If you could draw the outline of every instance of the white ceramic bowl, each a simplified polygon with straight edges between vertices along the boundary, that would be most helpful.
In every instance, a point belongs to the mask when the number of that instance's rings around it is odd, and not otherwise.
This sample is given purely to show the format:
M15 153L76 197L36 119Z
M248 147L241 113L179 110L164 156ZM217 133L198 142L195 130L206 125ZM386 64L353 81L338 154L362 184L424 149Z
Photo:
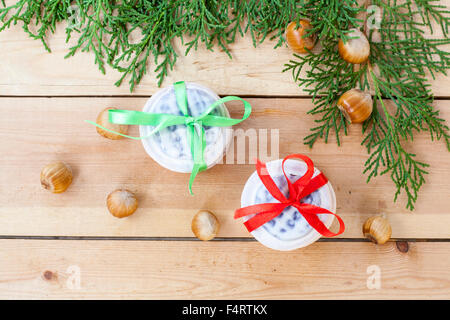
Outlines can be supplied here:
M292 250L306 246L318 240L322 235L312 228L294 207L288 207L277 217L251 232L255 239L264 245L272 249L283 251ZM249 178L244 187L241 198L241 207L244 207L260 203L275 202L279 202L272 197L263 184L255 171ZM330 182L312 193L310 196L306 197L302 201L320 206L334 213L336 210L336 199L334 191ZM281 167L283 159L280 159L266 163L269 174L286 197L288 194L288 186ZM285 163L285 171L292 183L305 174L307 167L304 162L292 159L288 159ZM319 214L318 216L328 229L334 220L334 216L329 214ZM315 167L313 178L321 172ZM249 220L253 215L244 217L244 221Z
M192 172L193 162L190 147L187 140L187 131L185 125L179 125L163 129L149 138L141 140L146 151L158 164L172 171L186 173ZM213 166L222 160L224 155L232 140L233 133L231 127L205 127L206 145L204 158L208 168ZM198 84L186 82L186 86L188 102L188 108L191 116L197 116L204 112L211 104L220 98L214 92L207 88ZM159 113L182 114L177 105L175 93L173 85L159 91L148 100L143 109L144 112ZM230 117L229 112L223 103L215 109L216 114L225 117ZM140 128L140 135L145 136L149 135L154 126L142 126Z

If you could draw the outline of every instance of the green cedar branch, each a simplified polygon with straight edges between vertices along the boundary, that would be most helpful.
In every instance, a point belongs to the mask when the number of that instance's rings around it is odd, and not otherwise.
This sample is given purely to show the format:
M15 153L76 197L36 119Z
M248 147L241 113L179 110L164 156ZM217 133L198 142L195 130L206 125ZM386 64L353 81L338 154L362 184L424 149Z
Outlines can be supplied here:
M444 140L450 152L449 128L433 105L433 95L430 89L429 76L433 78L438 74L445 74L450 66L450 53L444 50L443 46L449 44L448 29L450 18L450 11L435 0L376 0L371 2L382 10L382 19L380 28L376 30L364 28L371 46L371 53L368 63L360 65L355 72L353 66L343 61L337 52L337 42L349 27L361 27L354 19L355 14L350 11L350 7L357 7L355 2L348 0L333 4L341 11L340 20L331 27L327 26L329 19L336 19L334 14L326 13L311 15L312 24L318 26L322 33L321 43L324 49L318 53L311 52L304 56L296 55L286 66L285 71L291 70L294 80L313 97L314 107L309 113L321 116L316 120L317 126L311 129L311 134L305 138L305 144L311 146L321 137L327 142L329 135L333 133L340 145L340 134L347 134L345 121L336 105L339 96L351 88L358 87L363 90L374 89L374 109L371 116L362 126L363 137L362 144L366 147L369 154L364 170L368 182L376 176L389 174L396 187L394 202L401 192L405 192L407 199L406 208L413 210L419 191L425 180L427 164L421 161L404 147L408 141L412 142L417 132L428 131L432 140ZM429 39L425 37L425 29L433 33L432 25L433 21L440 26L443 35L443 39ZM317 1L309 1L312 7L320 5ZM328 5L336 1L326 1Z
M129 80L130 92L141 81L149 68L153 69L159 86L175 65L179 54L174 46L178 38L183 43L182 53L186 55L201 45L212 51L214 47L219 47L232 59L232 54L227 46L235 41L237 36L251 35L254 47L268 39L275 40L275 47L281 46L284 42L283 34L288 23L293 20L299 20L302 15L304 0L124 0L120 1L114 0L20 0L10 5L4 4L0 11L0 31L22 22L25 31L34 39L40 39L48 51L51 51L46 42L48 35L55 32L57 22L66 22L67 42L75 32L79 35L76 44L70 48L66 57L70 57L79 52L93 52L95 62L101 72L105 74L105 64L122 73L115 85L120 86L125 79ZM36 32L30 31L37 28Z

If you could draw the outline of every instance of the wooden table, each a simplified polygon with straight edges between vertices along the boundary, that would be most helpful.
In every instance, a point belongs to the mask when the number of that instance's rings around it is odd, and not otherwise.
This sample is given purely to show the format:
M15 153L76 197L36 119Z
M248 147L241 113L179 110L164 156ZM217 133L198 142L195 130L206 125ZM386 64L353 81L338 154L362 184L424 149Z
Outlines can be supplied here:
M339 238L323 239L306 248L290 252L278 252L267 249L251 238L240 221L233 220L233 211L240 206L240 195L245 182L254 169L252 164L219 165L199 175L194 186L195 197L187 193L188 176L163 169L148 157L140 143L131 140L111 141L101 137L83 120L96 118L99 111L110 106L140 110L147 99L158 90L153 76L149 74L131 95L126 84L118 88L112 85L119 75L110 69L104 77L94 66L92 54L79 54L68 60L63 59L66 52L65 36L62 28L48 41L53 53L46 53L39 42L28 39L19 26L0 34L0 136L0 298L186 298L249 298L254 299L347 298L450 298L450 157L443 142L431 143L427 134L418 135L411 149L432 166L414 212L407 212L403 196L393 204L394 186L388 177L380 177L367 185L362 170L368 154L361 144L361 129L353 125L340 148L331 140L329 144L319 141L311 151L301 142L315 119L305 113L311 108L311 100L292 80L290 74L280 72L292 54L288 48L272 49L274 43L267 42L254 49L249 38L242 38L232 46L233 61L220 51L210 52L202 50L180 59L163 86L179 80L194 81L209 87L221 95L237 95L247 98L253 107L253 116L235 128L279 130L280 142L279 157L295 152L308 154L333 183L337 196L338 212L346 222L347 231ZM40 168L54 160L63 160L71 165L75 172L74 182L65 194L54 195L42 189L39 182ZM140 205L138 211L128 219L115 219L107 212L105 201L107 194L118 187L125 187L137 193ZM208 209L216 213L221 223L221 232L214 241L202 242L193 237L190 227L192 216L200 209ZM363 239L361 225L368 217L385 212L392 225L393 239L387 245L377 246ZM449 77L440 76L431 83L437 97L435 105L450 124ZM381 288L373 290L369 284L374 269L381 272ZM239 111L238 105L230 103L232 114ZM131 134L137 135L137 128L131 128Z

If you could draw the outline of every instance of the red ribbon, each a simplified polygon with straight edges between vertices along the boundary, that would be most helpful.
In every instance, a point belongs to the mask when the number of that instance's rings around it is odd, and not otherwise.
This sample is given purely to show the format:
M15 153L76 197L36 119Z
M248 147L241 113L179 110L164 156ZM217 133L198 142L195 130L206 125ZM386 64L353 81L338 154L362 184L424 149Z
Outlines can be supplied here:
M292 154L283 159L282 166L282 170L288 184L289 190L289 198L286 198L276 185L269 174L265 163L257 160L256 167L257 173L266 188L274 198L281 203L266 203L253 205L241 208L235 211L235 219L253 214L257 214L244 223L249 232L251 232L279 215L286 207L291 206L295 207L299 212L312 227L323 236L332 237L343 233L345 229L344 222L339 216L328 210L314 205L300 202L300 200L313 192L328 183L328 179L321 173L313 178L314 170L314 165L311 159L304 155L300 154ZM284 168L285 160L296 158L303 160L307 166L307 170L305 174L294 183L291 183L286 174ZM330 214L335 216L339 223L339 231L336 233L331 232L318 217L317 214Z

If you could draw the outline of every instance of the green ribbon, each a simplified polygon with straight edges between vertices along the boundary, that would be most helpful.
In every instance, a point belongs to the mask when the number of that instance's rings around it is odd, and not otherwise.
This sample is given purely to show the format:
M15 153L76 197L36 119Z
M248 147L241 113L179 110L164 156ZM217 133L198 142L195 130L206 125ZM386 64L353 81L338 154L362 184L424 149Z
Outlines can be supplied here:
M149 138L154 134L167 127L175 125L186 125L187 129L188 141L190 145L191 152L194 163L189 182L189 190L192 195L192 185L195 178L198 173L207 169L207 165L204 159L204 153L206 146L204 126L228 127L238 124L248 118L251 113L251 105L246 101L241 98L234 96L228 96L220 99L211 104L201 115L194 117L190 116L188 112L188 103L186 87L184 80L173 84L175 92L177 104L183 114L182 116L170 114L158 113L150 113L137 111L121 110L109 110L109 121L114 124L131 125L145 125L156 126L149 135L142 137L135 137L123 134L106 128L92 121L86 120L89 123L101 128L106 131L128 138L136 140L140 140ZM238 100L243 102L244 106L244 116L240 119L234 119L210 114L214 109L222 104L234 100Z

